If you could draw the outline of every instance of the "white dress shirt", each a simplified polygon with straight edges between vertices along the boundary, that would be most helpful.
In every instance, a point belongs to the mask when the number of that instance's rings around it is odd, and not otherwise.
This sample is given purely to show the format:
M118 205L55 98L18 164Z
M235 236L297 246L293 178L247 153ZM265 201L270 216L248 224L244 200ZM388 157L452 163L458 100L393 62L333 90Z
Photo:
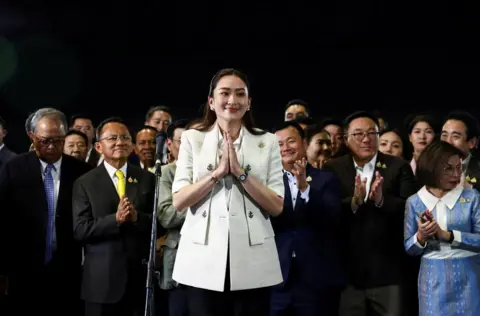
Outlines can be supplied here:
M0 147L0 151L4 148L5 144L1 144Z
M62 157L57 162L53 163L54 167L55 168L51 170L52 177L54 182L54 212L52 241L53 249L56 249L56 230L55 228L57 205L58 198L60 186L60 178ZM41 164L41 171L42 179L44 182L45 176L44 172L48 164L48 163L45 162L39 159Z
M119 170L123 172L126 181L127 173L127 163L126 163L119 169L117 169L109 164L105 161L104 160L104 165L114 185L116 190L118 190L118 182L119 180L115 174L117 170Z
M364 201L367 202L370 191L372 182L375 175L375 165L377 157L377 153L375 155L369 162L365 164L363 168L359 167L355 161L354 159L354 164L356 171L357 174L359 174L362 181L366 178L367 179L366 186L366 193Z
M292 200L293 209L295 209L296 201L299 190L296 184L296 177L288 171L284 170L283 172L286 174L288 179ZM304 203L308 203L309 199L310 186L307 182L307 187L305 191L301 193L300 197L306 202Z

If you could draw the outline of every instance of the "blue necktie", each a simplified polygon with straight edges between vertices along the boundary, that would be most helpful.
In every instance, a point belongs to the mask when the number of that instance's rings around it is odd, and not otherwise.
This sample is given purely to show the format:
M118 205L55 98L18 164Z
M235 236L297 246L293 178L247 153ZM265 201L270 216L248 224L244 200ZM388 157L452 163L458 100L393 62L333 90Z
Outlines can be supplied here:
M54 223L55 211L54 213L55 205L55 193L54 182L52 174L52 169L55 170L54 164L48 164L44 172L44 186L47 199L48 209L48 216L46 236L46 242L45 263L47 263L52 259L54 238Z

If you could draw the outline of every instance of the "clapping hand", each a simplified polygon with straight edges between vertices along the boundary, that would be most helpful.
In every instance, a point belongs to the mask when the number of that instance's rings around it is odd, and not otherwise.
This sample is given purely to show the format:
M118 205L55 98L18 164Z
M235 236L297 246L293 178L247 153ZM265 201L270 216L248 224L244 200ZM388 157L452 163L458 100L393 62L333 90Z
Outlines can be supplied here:
M291 171L292 173L296 178L296 184L297 188L301 191L305 191L308 185L306 179L306 173L307 159L303 158L300 160L295 161L293 168Z
M417 239L420 244L424 245L426 239L427 239L437 234L438 230L440 229L437 222L429 210L426 210L420 214L418 219L417 222L418 224Z
M123 224L128 221L135 222L137 221L137 212L134 205L130 203L130 202L126 196L123 196L120 200L117 210L116 215L116 220L119 225Z
M354 194L353 196L357 205L361 205L364 202L366 194L366 188L367 178L364 178L362 181L359 174L357 174L355 178L355 185Z
M384 179L377 170L375 174L375 179L372 185L369 196L369 199L374 201L375 205L379 205L382 203L383 197L383 185Z
M241 175L243 171L239 163L235 149L231 135L227 132L226 133L226 138L228 146L229 162L230 171L233 175L237 177Z

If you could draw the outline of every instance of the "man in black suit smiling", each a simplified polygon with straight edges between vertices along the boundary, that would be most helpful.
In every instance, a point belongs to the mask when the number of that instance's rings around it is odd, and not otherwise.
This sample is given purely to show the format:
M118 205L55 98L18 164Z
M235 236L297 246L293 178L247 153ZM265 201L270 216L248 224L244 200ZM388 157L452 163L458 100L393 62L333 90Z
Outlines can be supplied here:
M82 297L86 302L86 316L135 315L142 313L144 307L146 268L142 261L148 257L155 183L154 175L128 163L127 159L133 149L132 138L125 124L119 118L111 118L98 125L96 150L104 156L104 163L77 180L74 187L73 201L74 230L76 239L82 242L85 248L85 256L82 286Z
M403 246L403 222L406 199L415 193L417 189L412 171L408 163L400 158L378 152L379 132L377 118L366 112L355 112L345 119L345 141L351 153L326 162L325 168L334 172L341 181L342 209L346 239L344 243L348 276L348 286L342 294L340 315L371 315L400 316L406 305L416 304L412 301L402 300L402 293L405 288L405 276L412 273L406 267L407 258Z
M12 315L30 314L32 308L37 314L59 315L79 315L81 306L80 295L81 245L74 241L72 223L72 188L75 180L92 168L87 164L67 155L62 155L67 124L64 114L52 108L44 108L35 112L29 122L29 135L35 150L18 156L7 162L0 174L0 242L1 250L0 269L5 270L9 280L9 294L13 309Z

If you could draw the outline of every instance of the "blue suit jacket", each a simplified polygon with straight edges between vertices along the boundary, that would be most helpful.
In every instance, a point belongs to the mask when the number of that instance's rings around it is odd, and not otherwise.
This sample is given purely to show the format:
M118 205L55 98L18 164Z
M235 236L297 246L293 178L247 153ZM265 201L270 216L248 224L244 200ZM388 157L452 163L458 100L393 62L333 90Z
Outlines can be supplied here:
M341 213L340 183L334 174L330 172L314 168L307 165L307 177L311 177L308 204L298 196L294 210L288 180L284 175L285 192L283 212L278 217L272 218L272 224L275 232L275 236L284 282L277 286L282 287L288 282L292 259L292 253L295 252L297 262L300 268L300 282L321 289L331 286L339 286L346 283L346 279L340 256L339 239L338 235Z

